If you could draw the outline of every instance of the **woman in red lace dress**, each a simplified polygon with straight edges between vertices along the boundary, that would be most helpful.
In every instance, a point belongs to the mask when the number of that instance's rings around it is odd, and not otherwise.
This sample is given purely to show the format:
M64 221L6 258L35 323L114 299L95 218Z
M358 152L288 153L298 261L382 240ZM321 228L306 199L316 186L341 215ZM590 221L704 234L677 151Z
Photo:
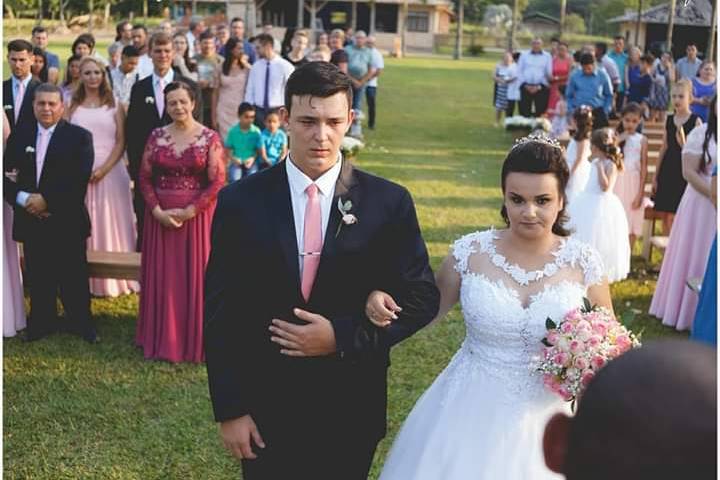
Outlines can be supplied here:
M142 259L140 309L135 342L143 348L145 357L168 360L172 362L202 362L204 358L202 329L203 323L203 307L204 273L210 250L210 228L217 195L225 180L224 150L218 134L195 121L192 116L195 100L193 91L183 83L173 82L165 88L165 107L173 122L167 126L153 131L146 144L139 177L139 185L147 205L145 216L145 233L142 246Z
M554 111L557 103L561 96L559 87L567 85L572 64L572 59L569 53L568 45L561 41L558 46L557 53L553 58L552 67L552 78L548 103L548 111Z

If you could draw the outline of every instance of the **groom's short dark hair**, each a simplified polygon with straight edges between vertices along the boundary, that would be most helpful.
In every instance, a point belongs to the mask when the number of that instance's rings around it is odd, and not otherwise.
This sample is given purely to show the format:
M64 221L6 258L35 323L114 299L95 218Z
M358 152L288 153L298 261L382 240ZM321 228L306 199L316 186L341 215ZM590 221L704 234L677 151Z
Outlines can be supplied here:
M285 106L289 114L291 108L292 96L307 96L323 98L327 98L339 93L345 93L348 101L348 109L351 108L353 97L352 84L350 78L336 66L328 62L319 61L308 63L296 69L290 76L286 85L285 94Z

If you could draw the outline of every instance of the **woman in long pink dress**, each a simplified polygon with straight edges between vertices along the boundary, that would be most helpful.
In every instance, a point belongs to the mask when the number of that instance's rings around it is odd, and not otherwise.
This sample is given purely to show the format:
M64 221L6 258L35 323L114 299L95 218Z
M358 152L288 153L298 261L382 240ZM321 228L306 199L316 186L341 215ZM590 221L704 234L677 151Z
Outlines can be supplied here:
M145 216L145 233L143 238L140 307L136 336L136 343L143 348L145 358L163 359L173 362L200 362L204 361L203 334L204 273L210 251L210 227L218 192L225 182L225 163L222 142L216 132L195 121L192 116L195 101L193 92L185 83L173 82L165 88L165 107L173 121L170 125L153 130L146 144L139 177L140 188L147 205Z
M24 296L19 259L18 244L12 239L13 219L13 208L3 201L3 322L3 337L14 337L18 332L26 327L26 314L24 306ZM4 113L3 124L3 146L10 133L9 121Z
M717 230L716 217L716 210L711 200L711 173L716 163L717 147L715 135L716 123L715 100L713 100L708 123L694 129L688 136L682 152L683 174L688 183L679 205L661 268L660 274L650 308L650 314L662 319L664 325L674 327L678 330L689 330L692 326L698 299L697 293L690 290L686 285L687 280L703 278L710 249ZM712 132L706 139L707 131Z
M91 235L88 241L88 251L134 252L136 236L129 175L123 161L125 146L125 136L124 132L125 116L123 108L118 108L104 68L98 60L92 57L85 57L80 64L80 81L73 95L68 113L69 121L92 131L95 159L86 197L86 203L91 221ZM93 295L113 297L139 291L138 282L119 279L100 279L90 278L90 290Z
M554 110L557 103L561 99L560 87L567 84L572 64L572 60L569 54L568 45L562 41L558 46L558 54L553 58L552 65L552 76L551 85L549 93L548 106L548 110Z
M226 57L217 79L216 84L220 86L213 91L213 102L212 109L213 127L219 132L222 139L226 138L229 129L238 122L238 107L244 98L246 85L251 65L247 64L247 56L244 52L242 39L239 41L235 38L230 38L226 45Z

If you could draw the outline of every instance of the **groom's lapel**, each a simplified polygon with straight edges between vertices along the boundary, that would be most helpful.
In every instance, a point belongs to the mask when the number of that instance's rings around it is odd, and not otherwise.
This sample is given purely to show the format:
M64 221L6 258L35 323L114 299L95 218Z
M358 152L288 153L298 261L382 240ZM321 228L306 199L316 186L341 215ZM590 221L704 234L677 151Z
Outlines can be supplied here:
M343 216L338 208L338 200L342 200L343 204L349 200L353 203L350 213L356 212L360 201L360 189L356 188L357 184L354 168L347 159L343 159L341 172L336 183L334 196L331 205L330 214L324 240L320 264L311 296L311 300L317 293L321 291L326 282L333 280L326 278L327 274L331 269L332 263L345 237L350 231L348 226L344 225L338 230Z
M291 282L293 282L293 291L296 291L300 297L299 258L290 190L285 163L281 163L276 167L278 172L276 185L270 196L270 210L274 225L276 236L286 262Z

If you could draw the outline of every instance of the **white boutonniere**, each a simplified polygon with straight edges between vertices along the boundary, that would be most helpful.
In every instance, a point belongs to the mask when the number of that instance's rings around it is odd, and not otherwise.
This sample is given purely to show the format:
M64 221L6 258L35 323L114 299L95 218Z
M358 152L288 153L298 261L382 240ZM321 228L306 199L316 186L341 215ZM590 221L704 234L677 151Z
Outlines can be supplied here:
M154 97L150 96L147 96L145 99L146 104L154 104L155 102L155 101Z
M342 216L335 236L338 236L343 225L352 225L357 223L358 221L357 217L353 214L349 212L351 211L353 205L351 201L349 200L343 203L342 199L339 197L337 206Z
M35 151L34 147L30 146L27 146L25 150L26 153L35 153Z
M13 105L4 105L4 109L6 110L10 110L13 109Z

